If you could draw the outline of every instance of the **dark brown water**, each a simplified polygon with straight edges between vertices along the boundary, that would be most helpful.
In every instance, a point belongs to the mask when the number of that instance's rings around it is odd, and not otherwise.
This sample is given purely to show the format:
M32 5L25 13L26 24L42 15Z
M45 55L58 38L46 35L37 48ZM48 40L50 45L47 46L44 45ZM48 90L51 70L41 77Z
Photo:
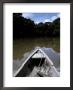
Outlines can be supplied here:
M54 38L28 38L16 40L13 41L13 59L20 59L23 55L24 53L29 52L34 49L34 48L38 46L41 47L47 47L45 48L49 47L47 48L53 48L55 51L60 52L60 38L56 38L58 37Z

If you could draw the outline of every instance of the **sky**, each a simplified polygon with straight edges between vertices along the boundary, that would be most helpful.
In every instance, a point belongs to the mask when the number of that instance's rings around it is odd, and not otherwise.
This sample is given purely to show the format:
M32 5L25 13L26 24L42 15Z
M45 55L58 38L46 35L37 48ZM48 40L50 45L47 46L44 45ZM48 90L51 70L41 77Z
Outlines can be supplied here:
M41 22L45 23L46 22L51 22L55 20L56 18L60 17L60 14L58 13L22 13L22 15L24 18L28 18L32 20L37 24Z

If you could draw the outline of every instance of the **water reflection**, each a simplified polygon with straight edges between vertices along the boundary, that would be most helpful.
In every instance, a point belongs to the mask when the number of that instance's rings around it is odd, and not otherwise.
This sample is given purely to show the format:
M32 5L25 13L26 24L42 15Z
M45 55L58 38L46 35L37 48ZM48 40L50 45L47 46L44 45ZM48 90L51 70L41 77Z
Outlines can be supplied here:
M47 54L45 55L49 55L48 56L54 64L54 65L59 72L60 72L60 54L56 52L51 48L47 48L43 47L42 49L40 46L41 50L42 50ZM32 55L30 54L38 48L36 46L35 49L30 51L31 52L28 52L24 54L22 59L20 60L21 59L15 60L13 60L13 74L20 68L23 63L29 56L30 55ZM32 65L32 64L31 63L31 65ZM54 72L54 71L53 70L53 72Z
M60 52L60 38L23 38L25 39L14 40L13 43L13 58L16 60L20 58L22 58L23 54L32 50L37 46L41 47L52 48L56 51L59 52Z

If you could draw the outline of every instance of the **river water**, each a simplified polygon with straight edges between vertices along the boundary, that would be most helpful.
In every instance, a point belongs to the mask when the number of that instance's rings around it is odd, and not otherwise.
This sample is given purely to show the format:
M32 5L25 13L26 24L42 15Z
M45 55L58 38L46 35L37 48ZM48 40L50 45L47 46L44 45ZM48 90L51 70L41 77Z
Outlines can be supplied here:
M38 47L52 48L56 51L59 52L60 52L60 38L59 37L55 37L53 38L27 38L15 40L13 42L13 59L16 60L20 59L21 61L22 56L23 58L24 53L30 52L30 51L34 49L34 48L40 46Z
M44 48L39 47L43 50L48 50L48 53L47 54L51 60L56 68L59 73L60 71L60 53L55 52L52 48L46 48L42 47ZM29 52L24 53L22 59L14 60L13 61L13 76L15 72L16 74L16 72L22 65L29 56L37 47L35 47L35 49ZM53 76L55 72L52 70ZM50 55L48 55L48 54L49 54Z

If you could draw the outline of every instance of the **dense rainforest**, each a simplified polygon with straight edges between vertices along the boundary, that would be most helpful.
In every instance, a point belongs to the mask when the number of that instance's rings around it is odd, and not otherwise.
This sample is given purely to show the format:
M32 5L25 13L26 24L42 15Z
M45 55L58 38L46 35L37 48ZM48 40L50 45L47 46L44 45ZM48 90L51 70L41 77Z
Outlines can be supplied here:
M60 35L60 18L55 19L53 22L44 22L46 23L41 22L37 24L33 21L33 20L22 17L22 13L13 13L13 39L16 39L28 37L35 37L33 38L38 37L59 37Z

